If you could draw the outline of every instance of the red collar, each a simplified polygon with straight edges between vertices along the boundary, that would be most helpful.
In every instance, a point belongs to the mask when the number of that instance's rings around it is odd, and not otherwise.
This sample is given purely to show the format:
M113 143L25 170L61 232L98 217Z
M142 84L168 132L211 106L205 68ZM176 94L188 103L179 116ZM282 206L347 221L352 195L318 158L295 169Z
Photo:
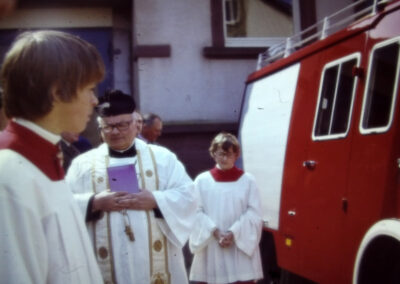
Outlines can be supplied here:
M236 181L242 176L244 172L240 169L235 166L234 167L228 170L222 170L215 167L214 168L210 170L210 172L213 177L215 181L220 182L231 182Z
M18 124L12 121L10 121L4 131L0 133L0 149L10 149L16 151L34 164L50 179L54 181L60 180L64 178L64 172L60 166L59 159L56 157L59 150L58 146L51 143L25 127Z

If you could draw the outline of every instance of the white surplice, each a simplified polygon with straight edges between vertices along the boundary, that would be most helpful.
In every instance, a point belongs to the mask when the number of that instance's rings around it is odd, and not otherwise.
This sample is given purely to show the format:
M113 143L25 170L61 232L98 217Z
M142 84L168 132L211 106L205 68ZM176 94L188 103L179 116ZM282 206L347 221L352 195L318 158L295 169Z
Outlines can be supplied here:
M262 225L260 196L253 177L245 172L236 182L216 182L208 170L200 175L195 180L195 189L199 196L199 207L195 227L191 234L189 244L194 256L190 274L190 280L212 283L227 283L257 279L261 279L263 275L259 249L258 245L261 237ZM231 231L234 236L234 244L228 248L222 248L218 245L218 241L213 237L213 231L217 228L223 231Z
M6 149L0 151L0 283L37 283L66 284L77 283L86 284L90 283L97 284L103 282L102 277L93 253L82 215L67 185L64 180L52 181L27 159L14 151Z
M155 145L148 145L139 139L135 139L135 145L138 152L144 151L144 147L151 147L154 154L159 183L159 189L152 192L159 208L164 218L157 218L157 223L167 239L168 257L168 266L171 277L171 283L176 284L189 283L184 263L182 248L188 239L189 235L194 223L196 207L197 205L194 192L193 183L182 164L172 152L165 148ZM150 271L148 221L145 211L129 210L127 212L136 241L131 242L125 233L124 218L120 212L113 212L109 213L113 257L116 282L120 284L125 283L150 283ZM106 179L106 162L108 158L111 165L135 163L136 173L141 172L136 158L109 158L107 145L103 144L97 148L87 152L74 159L69 170L66 178L83 213L86 213L88 202L94 191L93 187L97 180L93 180L93 168L95 168L96 176L102 176ZM88 222L88 228L95 245L96 241L94 229L95 222Z

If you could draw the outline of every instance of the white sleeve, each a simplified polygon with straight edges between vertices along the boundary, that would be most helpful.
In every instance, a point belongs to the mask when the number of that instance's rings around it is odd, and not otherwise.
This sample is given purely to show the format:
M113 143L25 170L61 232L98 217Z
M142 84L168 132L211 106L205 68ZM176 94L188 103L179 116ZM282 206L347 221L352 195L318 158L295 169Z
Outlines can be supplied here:
M245 253L250 256L252 256L258 246L261 236L262 228L261 205L259 192L257 187L253 178L250 178L250 188L249 192L247 210L240 217L237 221L233 223L229 230L234 234L234 238L236 246Z
M93 187L92 182L92 178L90 174L90 170L84 171L85 165L79 162L79 159L74 159L71 164L66 175L65 179L69 187L73 194L75 200L76 200L79 207L83 215L86 216L87 208L90 198L94 195L92 188Z
M200 192L199 184L195 180L195 192L196 192L199 204L196 215L195 227L194 227L190 236L189 243L189 247L192 253L197 253L207 247L209 243L213 238L213 232L217 227L214 221L204 212L203 203Z
M179 247L183 247L187 241L194 224L197 201L194 192L193 182L186 172L182 163L177 159L176 155L168 150L164 149L155 154L160 185L158 190L153 192L157 205L161 212L164 219L159 219L158 222L163 232L172 243Z

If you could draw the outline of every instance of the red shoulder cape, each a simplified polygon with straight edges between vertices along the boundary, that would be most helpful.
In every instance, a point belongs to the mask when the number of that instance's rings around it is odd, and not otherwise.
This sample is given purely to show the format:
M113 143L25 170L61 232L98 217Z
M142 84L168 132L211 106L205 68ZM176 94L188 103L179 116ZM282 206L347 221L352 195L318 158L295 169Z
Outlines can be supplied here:
M64 179L64 172L57 157L59 150L58 146L51 143L30 130L12 121L10 121L4 131L0 132L0 149L10 149L17 152L33 163L37 167L50 179L54 181Z
M210 172L213 177L215 181L222 182L231 182L236 181L243 175L244 171L234 166L234 167L228 170L222 170L215 167L214 168L210 170Z

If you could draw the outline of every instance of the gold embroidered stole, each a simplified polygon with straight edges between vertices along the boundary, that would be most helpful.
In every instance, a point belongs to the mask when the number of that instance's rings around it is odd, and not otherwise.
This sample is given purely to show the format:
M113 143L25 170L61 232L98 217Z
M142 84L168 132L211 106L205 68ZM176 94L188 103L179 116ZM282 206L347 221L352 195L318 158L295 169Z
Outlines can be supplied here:
M93 223L94 239L94 247L97 260L103 277L104 283L111 284L115 284L116 282L115 271L114 266L112 245L111 236L110 215L108 212L104 212L104 213L100 219ZM107 169L109 162L109 157L105 156L105 167L102 171L101 169L97 170L96 166L96 162L103 164L104 160L94 159L92 167L92 178L93 190L95 194L101 192L105 191L109 191L110 186L108 180Z
M170 284L170 275L168 267L168 259L167 242L166 238L161 231L154 215L154 210L146 211L148 223L149 239L149 250L150 266L151 284ZM138 151L137 153L142 187L150 191L155 191L159 189L159 182L155 158L151 149L148 145L145 151Z
M170 275L168 265L168 259L167 242L166 238L161 231L152 210L146 212L148 227L149 250L150 266L150 275L152 284L170 284ZM102 218L97 221L93 226L94 234L94 246L97 259L105 283L116 283L111 237L110 214L105 212ZM155 191L159 189L159 182L155 159L154 155L150 147L146 145L145 149L137 149L137 155L140 177L140 187L151 191ZM109 190L108 178L106 169L108 165L108 156L106 156L105 170L96 171L95 164L95 160L92 169L92 180L94 193L98 193L104 191Z

